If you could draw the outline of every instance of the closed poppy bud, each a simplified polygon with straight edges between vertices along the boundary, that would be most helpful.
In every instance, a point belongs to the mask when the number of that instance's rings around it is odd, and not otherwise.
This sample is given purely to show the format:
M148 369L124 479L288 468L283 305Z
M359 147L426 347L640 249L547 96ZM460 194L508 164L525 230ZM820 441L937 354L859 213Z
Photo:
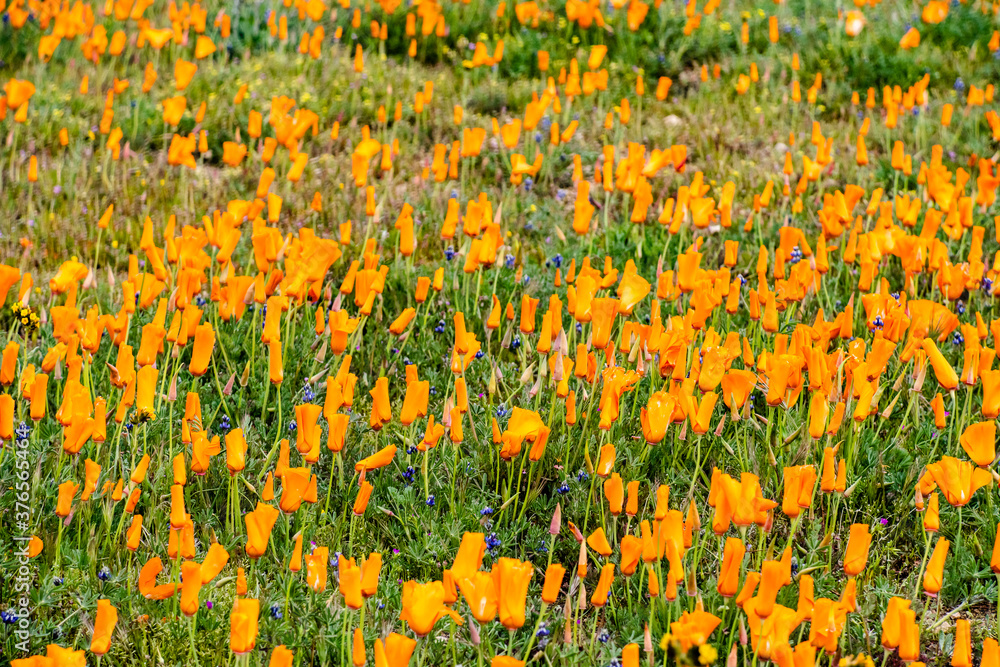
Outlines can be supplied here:
M309 587L315 592L319 593L324 591L326 587L327 577L327 564L330 550L326 547L318 547L310 554L305 556L307 575L306 580Z
M295 406L296 422L296 450L305 457L307 461L313 462L318 459L321 431L318 425L319 418L322 414L322 406L307 403Z
M835 490L837 473L836 468L836 450L831 447L825 447L823 454L823 463L821 479L820 483L821 489L824 493L830 493Z
M937 347L932 339L925 338L922 344L923 349L927 355L935 374L935 376L942 388L948 391L956 389L958 385L958 376L956 372Z
M1000 523L998 523L997 528L994 545L992 552L990 564L991 570L996 574L1000 575Z
M892 650L899 647L902 633L903 616L901 612L909 608L910 601L899 597L893 597L889 601L886 613L882 622L882 626L881 645L887 650Z
M184 486L187 480L186 465L183 451L174 457L172 461L172 467L174 484Z
M640 649L638 644L633 643L623 646L621 662L622 667L639 667L640 663Z
M363 596L366 598L372 597L377 594L380 574L382 565L382 555L374 551L362 565L362 573L361 588Z
M955 635L953 652L951 662L951 667L972 667L973 663L972 658L972 648L970 623L968 619L957 619L955 627Z
M947 425L943 396L939 391L931 402L931 407L934 414L935 426L938 429L945 429Z
M923 526L925 531L932 532L940 531L939 504L937 491L931 494L925 509L923 519Z
M388 378L384 376L377 380L374 388L369 392L372 398L372 407L370 419L370 426L374 429L378 430L391 421L392 416L388 393Z
M368 481L363 481L361 485L353 506L353 512L355 516L362 516L364 513L369 501L373 487Z
M953 112L953 105L949 103L942 106L941 125L944 127L949 127L951 123Z
M132 489L132 490L126 503L125 510L126 513L133 513L136 507L141 496L141 490L138 486Z
M756 598L757 602L755 609L756 613L763 618L769 617L774 610L777 593L784 584L785 576L783 564L779 561L768 560L763 563L760 581L760 589Z
M363 667L366 662L366 657L364 639L362 630L360 628L356 628L353 635L352 656L352 662L355 667Z
M860 166L865 166L869 164L869 159L864 136L859 133L856 142L856 163Z
M627 498L625 510L628 517L633 517L637 514L638 506L638 502L639 480L633 480L626 485L627 493Z
M171 502L170 521L171 527L175 530L182 528L186 523L186 518L184 498L184 486L180 484L173 484L171 487Z
M211 359L216 337L214 330L209 322L196 326L192 357L189 366L190 372L198 378L207 371L208 364Z
M293 513L298 510L305 497L312 476L308 468L288 468L281 474L282 494L278 505L285 514Z
M610 513L614 516L618 516L622 511L624 491L621 476L615 472L612 476L604 481L603 486L604 494L608 501Z
M451 424L449 430L449 438L454 443L460 443L464 440L462 425L462 412L456 405L450 412Z
M32 420L39 421L45 417L46 410L48 374L40 373L34 375L32 383L30 387L30 415Z
M615 447L612 443L607 443L601 447L599 460L594 472L601 477L607 478L611 473L614 466L615 458Z
M274 648L272 652L268 667L292 667L294 660L294 653L284 645L279 645Z
M644 546L643 540L633 535L625 535L621 540L619 545L620 557L620 561L619 566L623 575L627 577L632 576L637 568L641 558Z
M140 418L152 421L156 418L154 410L154 401L158 371L153 365L146 365L139 370L136 377L135 402L136 411Z
M389 445L374 454L359 461L355 465L355 471L358 472L375 470L389 465L392 461L397 450L396 445Z
M363 603L364 598L362 594L361 583L362 574L361 569L357 567L353 559L349 559L341 553L338 566L339 582L339 591L344 597L345 604L351 609L360 609Z
M484 533L477 533L465 532L463 536L457 553L451 569L453 576L459 581L471 575L480 568L486 549Z
M103 397L97 397L94 402L94 431L92 437L95 443L105 442L107 437L106 428L106 418L107 414L106 401ZM0 419L2 419L2 405L0 405ZM2 433L0 433L0 439L2 439Z
M430 277L422 276L417 279L415 299L418 303L422 303L426 300L431 284Z
M197 612L199 605L199 593L202 586L201 565L193 561L188 560L181 563L181 570L182 584L180 609L187 616L192 616Z
M829 405L827 396L821 391L815 391L810 401L809 416L809 434L814 439L819 439L824 435L828 416L829 416Z
M676 406L676 398L667 392L663 391L657 391L650 396L647 406L640 409L640 423L643 434L648 444L652 445L661 442L665 436L667 428L671 422Z
M259 601L254 599L243 598L235 600L231 614L230 648L236 655L243 655L253 651L257 639L259 616Z
M0 440L4 440L9 441L13 439L14 433L14 425L15 403L14 399L8 394L0 394Z
M356 47L353 66L356 73L362 73L364 65L362 48L360 42Z
M943 580L944 567L950 544L948 540L943 537L939 537L936 543L927 567L923 582L923 587L926 594L932 597L936 597L942 586Z
M288 569L293 572L297 572L301 570L302 566L302 553L303 535L301 531L295 535L293 548L291 557L289 561Z
M211 582L222 570L228 562L229 555L225 548L219 543L213 543L210 547L201 565L201 575L203 585Z
M852 524L847 547L844 558L844 571L849 576L857 576L863 571L866 565L872 538L867 524Z
M150 457L146 453L136 466L130 477L130 481L134 484L141 485L145 478L150 461Z
M911 663L919 659L920 653L920 627L916 621L916 615L914 610L907 608L902 608L899 612L900 624L899 638L899 659L907 663Z
M996 667L1000 666L1000 645L995 638L985 638L983 641L983 647L980 665L982 667ZM994 31L994 39L1000 33Z
M59 485L58 490L58 494L56 510L56 514L61 517L65 517L69 515L72 507L72 502L80 485L70 481L66 481Z
M547 604L554 604L559 594L566 571L564 567L557 563L553 563L547 567L541 598Z
M142 539L142 514L132 514L132 522L125 533L125 546L130 551L136 551L139 547L139 543Z
M739 538L729 537L726 541L723 555L723 559L717 585L717 589L720 595L728 598L734 596L739 590L739 580L742 563L746 550L745 546Z
M85 461L85 479L81 495L81 501L89 500L91 496L96 490L101 470L101 466L88 458Z
M106 599L100 599L97 603L97 610L95 618L91 644L89 650L97 656L105 655L109 650L113 633L118 619L117 609Z
M493 566L498 582L499 617L502 624L509 630L514 630L523 626L525 621L525 608L527 592L533 572L533 566L529 563L509 558L502 558Z
M513 657L504 655L497 655L490 661L490 667L523 667L526 663L525 661L519 660Z
M593 606L602 607L607 603L614 577L614 571L615 567L613 563L608 563L603 566L598 583L591 597L590 602Z
M226 450L226 461L227 467L231 475L235 474L243 470L245 466L245 462L247 445L242 428L238 428L227 433L225 438Z
M280 340L273 339L268 343L269 357L269 379L272 384L281 384L283 380L283 373L282 350Z

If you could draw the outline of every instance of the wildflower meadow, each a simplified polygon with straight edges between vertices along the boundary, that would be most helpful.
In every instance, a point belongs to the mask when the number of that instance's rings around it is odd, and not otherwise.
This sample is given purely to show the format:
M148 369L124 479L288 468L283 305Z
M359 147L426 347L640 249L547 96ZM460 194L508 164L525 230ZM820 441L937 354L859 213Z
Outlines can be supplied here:
M1000 84L1000 1L989 0L0 0L0 666L392 667L889 666L1000 667L1000 475L996 469L1000 386L1000 123L994 86Z

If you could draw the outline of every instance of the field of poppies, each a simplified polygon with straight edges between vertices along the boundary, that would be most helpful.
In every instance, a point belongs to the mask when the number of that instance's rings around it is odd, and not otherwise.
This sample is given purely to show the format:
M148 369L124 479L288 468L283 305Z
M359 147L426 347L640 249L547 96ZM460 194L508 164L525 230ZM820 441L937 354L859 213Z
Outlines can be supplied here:
M714 0L266 0L203 4L189 0L0 0L0 664L27 667L102 665L434 666L933 665L1000 667L1000 501L995 463L1000 396L1000 119L994 97L1000 66L1000 2L983 0L779 0L755 3Z

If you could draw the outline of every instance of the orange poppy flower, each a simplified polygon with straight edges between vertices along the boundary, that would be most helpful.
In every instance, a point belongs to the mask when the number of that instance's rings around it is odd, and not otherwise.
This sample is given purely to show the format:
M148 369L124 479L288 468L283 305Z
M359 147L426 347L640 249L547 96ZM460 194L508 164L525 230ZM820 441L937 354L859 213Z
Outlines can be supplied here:
M186 61L182 59L177 59L174 65L175 87L179 92L185 90L190 83L198 69L197 64Z
M943 584L944 567L950 545L949 541L943 537L939 537L927 565L926 572L923 581L923 587L926 594L932 597L936 597Z
M182 612L187 616L193 616L197 611L199 606L199 602L198 598L200 590L203 584L201 570L201 565L192 561L184 561L181 565L181 576L182 580L180 608Z
M399 619L405 621L410 629L419 636L425 636L430 633L437 621L446 615L451 617L459 626L463 624L462 618L452 610L445 606L445 599L446 595L443 583L439 581L422 584L412 581L408 581L403 584L402 593L402 611Z
M247 445L242 428L237 428L227 433L225 438L226 452L226 461L227 467L231 475L241 471L245 468Z
M310 403L295 405L296 425L296 450L305 457L307 461L318 460L321 432L318 421L323 411L321 406Z
M110 648L111 640L118 618L117 610L108 599L98 599L91 644L89 650L96 655L105 655Z
M534 570L530 563L524 562L509 558L500 558L494 566L498 582L499 615L501 623L509 630L517 629L523 626L525 621L525 607L528 588Z
M945 455L940 461L928 464L926 476L930 476L933 481L943 492L947 501L953 506L962 506L968 503L979 488L991 486L993 480L989 471L981 467L977 467L966 461L962 461Z
M398 447L393 445L389 445L374 454L359 461L355 465L355 471L358 472L375 470L390 464L394 457Z
M238 598L234 602L231 614L230 647L233 652L238 655L243 655L253 651L257 639L259 616L259 600L244 598Z
M602 568L599 580L590 599L591 604L597 607L601 607L606 606L614 578L614 571L615 567L613 563L606 563Z
M354 559L349 559L341 553L338 566L339 582L339 591L344 597L345 604L351 609L360 609L363 603L364 598L362 594L362 576L361 569L355 564Z
M705 611L697 610L693 612L683 612L680 619L671 623L670 628L673 635L677 638L685 652L694 646L700 646L705 643L721 622L719 618Z
M997 428L994 421L973 424L967 427L960 437L960 443L964 451L978 466L987 467L991 465L996 457L995 445Z
M215 343L216 336L211 324L207 322L196 327L191 361L189 365L190 372L197 377L204 375L207 370L207 366L211 359Z
M745 546L741 540L730 536L726 541L717 586L719 594L727 598L733 597L739 590L739 582L742 563L746 550Z
M362 516L369 502L373 487L369 482L365 481L361 483L358 494L353 505L353 514L356 516Z
M307 572L306 580L308 585L313 591L318 593L324 591L326 587L327 577L327 564L329 557L329 551L328 547L316 547L312 553L305 556Z
M863 571L866 565L872 538L867 524L852 524L848 543L844 558L844 571L849 576L857 576Z
M72 507L72 503L78 489L79 485L71 481L67 481L60 484L58 488L58 495L56 509L56 514L61 517L65 517L69 515Z
M388 393L388 378L384 376L377 379L374 389L369 392L372 398L372 407L370 419L370 424L373 429L380 430L383 426L391 421L392 416Z
M265 553L271 532L279 514L279 510L269 505L259 502L254 510L246 514L244 518L246 523L247 537L246 554L252 558L258 558Z

